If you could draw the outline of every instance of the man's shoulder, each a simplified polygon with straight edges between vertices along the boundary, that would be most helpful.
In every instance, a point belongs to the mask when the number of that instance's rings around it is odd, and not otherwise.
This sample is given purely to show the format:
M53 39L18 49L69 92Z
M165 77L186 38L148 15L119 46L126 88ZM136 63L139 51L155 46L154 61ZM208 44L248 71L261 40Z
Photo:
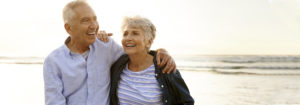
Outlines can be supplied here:
M96 40L94 44L103 46L110 47L111 45L116 43L113 38L109 37L107 38L109 38L108 42L104 42L96 38Z
M60 59L63 57L64 57L64 56L66 53L66 48L65 47L67 46L63 45L61 47L57 48L50 53L46 58L45 61L55 61L57 58Z

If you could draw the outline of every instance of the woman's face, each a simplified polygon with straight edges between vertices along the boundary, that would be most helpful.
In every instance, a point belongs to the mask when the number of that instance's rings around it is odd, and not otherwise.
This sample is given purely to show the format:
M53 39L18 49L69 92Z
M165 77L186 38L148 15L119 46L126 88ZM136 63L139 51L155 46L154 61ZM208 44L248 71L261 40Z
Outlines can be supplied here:
M139 27L135 27L129 26L128 25L124 27L123 32L123 36L122 43L124 51L129 55L136 54L147 53L148 51L147 47L148 49L151 45L151 42L146 40L146 36L144 31L140 28Z

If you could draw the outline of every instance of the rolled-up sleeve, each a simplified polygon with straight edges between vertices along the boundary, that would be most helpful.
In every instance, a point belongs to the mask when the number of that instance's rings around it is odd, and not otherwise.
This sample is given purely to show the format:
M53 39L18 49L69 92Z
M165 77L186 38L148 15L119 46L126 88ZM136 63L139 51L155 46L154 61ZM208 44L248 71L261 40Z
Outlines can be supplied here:
M55 64L52 59L47 58L44 62L43 69L44 80L45 86L44 84L45 92L45 105L66 105L66 99L63 94L63 84L58 71L58 67Z

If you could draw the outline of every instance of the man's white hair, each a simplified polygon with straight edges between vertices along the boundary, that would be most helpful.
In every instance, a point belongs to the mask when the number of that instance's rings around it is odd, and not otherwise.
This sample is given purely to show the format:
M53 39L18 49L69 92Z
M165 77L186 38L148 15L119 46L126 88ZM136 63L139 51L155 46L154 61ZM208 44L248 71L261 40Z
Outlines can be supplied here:
M89 4L85 1L87 0L75 0L70 2L64 7L63 12L63 20L65 24L71 24L71 20L73 19L76 14L75 15L74 8L78 7L76 6L84 5L89 6Z
M145 32L146 38L147 40L152 39L153 41L156 35L156 29L152 22L148 19L140 16L127 16L123 18L123 22L121 28L121 29L123 33L125 27L127 26L131 26L135 27L140 28Z

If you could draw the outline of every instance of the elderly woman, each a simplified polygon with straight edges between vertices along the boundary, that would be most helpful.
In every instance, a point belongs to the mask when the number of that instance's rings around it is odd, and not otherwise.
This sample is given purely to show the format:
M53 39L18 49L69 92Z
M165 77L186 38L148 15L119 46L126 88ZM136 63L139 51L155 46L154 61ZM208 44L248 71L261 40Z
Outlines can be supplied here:
M160 71L164 68L159 68L157 64L156 57L156 52L150 51L149 50L154 39L156 34L156 29L154 25L148 19L138 16L133 17L125 17L123 21L122 28L123 37L122 42L123 48L126 54L120 57L116 63L112 66L111 71L111 77L110 102L111 105L142 105L140 104L147 105L193 105L194 101L190 94L188 89L178 70L176 70L176 73L166 74L162 74Z

